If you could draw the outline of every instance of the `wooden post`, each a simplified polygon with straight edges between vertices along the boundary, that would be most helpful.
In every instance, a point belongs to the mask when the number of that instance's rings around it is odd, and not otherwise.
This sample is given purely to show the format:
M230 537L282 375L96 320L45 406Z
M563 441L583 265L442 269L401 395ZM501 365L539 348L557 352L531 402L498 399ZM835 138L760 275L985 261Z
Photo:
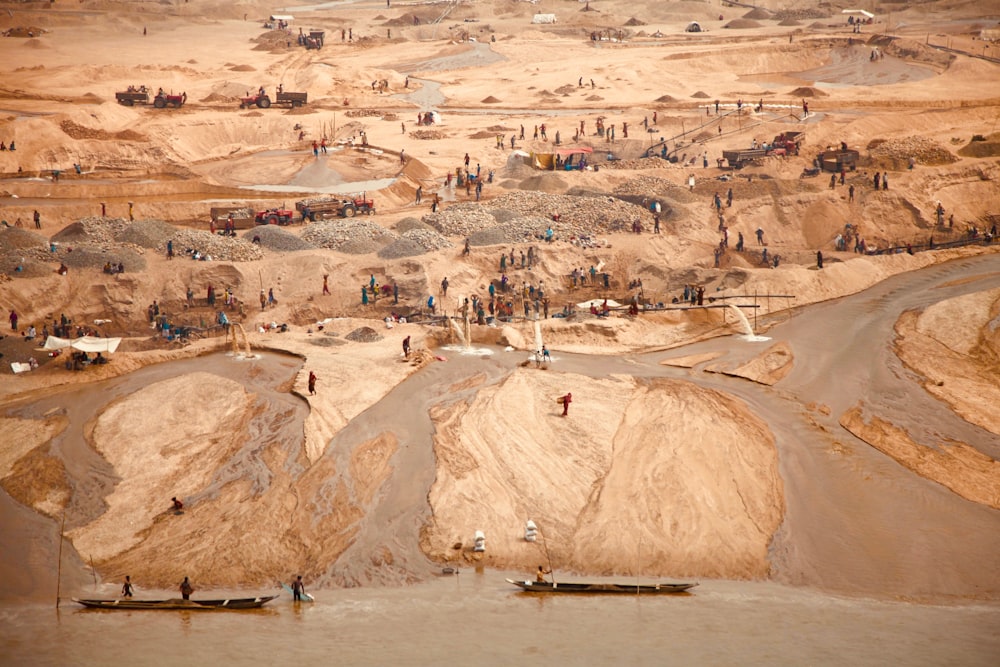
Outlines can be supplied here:
M60 601L61 583L62 548L66 513L65 508L64 508L59 535L57 574L57 587L56 608L58 609Z

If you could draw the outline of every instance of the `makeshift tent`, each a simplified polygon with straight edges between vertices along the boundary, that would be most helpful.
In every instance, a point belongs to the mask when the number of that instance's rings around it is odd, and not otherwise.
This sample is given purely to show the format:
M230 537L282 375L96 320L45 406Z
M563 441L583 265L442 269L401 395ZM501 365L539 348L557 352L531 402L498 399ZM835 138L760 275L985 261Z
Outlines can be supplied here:
M292 15L270 15L269 20L274 21L282 21L289 22L295 19Z
M604 299L592 299L577 304L577 307L583 309L589 309L592 305L599 309L602 307L605 301ZM609 299L605 300L609 308L618 308L623 306L619 302Z
M556 22L556 14L534 14L532 21L533 24L552 24Z
M105 338L86 336L80 338L70 339L64 339L49 335L42 349L47 350L52 350L69 348L84 352L91 353L101 352L104 353L114 353L120 345L122 338L118 337L110 338Z
M589 147L578 147L574 148L566 148L556 149L548 153L533 153L532 158L534 166L540 169L553 170L556 166L556 158L558 157L564 162L576 155L587 155L592 153L593 149Z
M874 18L874 14L864 10L856 9L844 9L841 14L859 14L869 19Z
M702 32L703 30L699 23L695 21L690 22L685 29L686 32Z

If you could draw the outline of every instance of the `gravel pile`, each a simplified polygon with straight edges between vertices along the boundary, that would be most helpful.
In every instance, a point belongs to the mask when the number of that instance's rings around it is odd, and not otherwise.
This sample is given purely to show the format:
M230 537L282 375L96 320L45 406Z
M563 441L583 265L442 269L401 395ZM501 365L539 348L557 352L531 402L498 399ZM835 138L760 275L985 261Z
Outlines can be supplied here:
M537 216L527 216L518 218L495 226L491 228L472 233L468 236L470 245L477 246L531 242L543 237L547 227L552 224L555 231L558 227L545 218Z
M688 189L664 179L651 176L640 176L614 187L613 194L624 197L639 196L654 198L658 197L667 198L682 202L690 202L700 198L691 194Z
M384 338L376 331L369 327L361 327L351 332L345 336L346 339L355 342L363 342L367 343L380 341Z
M645 212L641 207L609 197L579 197L533 192L510 192L490 201L491 207L511 210L523 216L536 216L547 218L554 213L560 214L560 222L553 225L553 229L572 230L576 233L587 234L597 232L630 231L633 222Z
M397 233L402 234L415 229L429 230L433 230L433 228L415 217L406 217L397 222L395 229Z
M401 258L421 255L431 251L455 247L448 239L435 231L424 229L411 229L389 244L378 250L378 256L385 259Z
M132 222L123 218L86 217L65 227L52 237L53 241L60 243L90 242L95 243L114 243L118 235L123 233Z
M449 207L443 210L423 216L422 221L432 227L445 236L458 236L465 237L475 232L495 226L497 222L496 218L489 213L487 209L474 202L464 202Z
M0 228L0 253L11 250L30 248L42 248L44 249L48 247L48 239L41 235L27 230L14 227L6 228Z
M175 231L173 238L174 252L176 256L184 256L196 251L204 255L210 256L213 261L249 261L262 259L263 255L261 248L247 240L239 238L214 235L207 231L186 229L180 229ZM165 242L160 250L165 251Z
M369 252L374 252L397 238L397 235L374 222L363 220L334 220L332 221L320 221L308 224L301 235L302 239L318 247L362 254ZM368 248L361 253L357 251L363 248Z
M87 268L102 269L109 262L114 264L123 263L126 274L146 269L146 262L139 249L128 247L115 243L98 244L94 243L73 244L72 249L60 250L56 254L56 259L71 269L82 269Z
M144 248L165 250L166 244L169 239L173 238L178 229L165 222L157 220L139 220L131 223L120 232L115 235L115 240L122 243L131 243Z
M897 169L907 167L910 156L914 158L918 164L927 165L941 165L956 162L959 158L937 142L922 136L912 136L883 141L875 140L869 143L870 155L879 165Z
M252 241L255 236L259 236L261 247L277 251L294 251L316 249L315 245L302 239L290 231L274 225L265 225L247 231L242 235L243 240Z
M669 162L657 156L651 157L623 160L611 161L600 165L602 169L627 169L640 170L665 168L671 165Z

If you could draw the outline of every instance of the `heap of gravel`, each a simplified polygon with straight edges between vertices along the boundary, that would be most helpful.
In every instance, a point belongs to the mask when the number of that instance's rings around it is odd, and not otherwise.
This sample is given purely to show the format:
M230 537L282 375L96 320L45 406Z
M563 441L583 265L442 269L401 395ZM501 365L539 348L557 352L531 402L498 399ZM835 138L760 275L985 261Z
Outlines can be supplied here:
M155 249L165 249L167 241L175 236L177 229L165 222L157 220L136 220L115 235L115 240L122 243L131 243L144 248Z
M488 209L487 212L495 219L497 223L504 223L513 221L520 217L518 214L512 211L504 209Z
M415 217L406 217L397 222L395 229L397 233L402 234L415 229L432 230L433 228Z
M351 332L345 336L346 339L355 342L377 342L382 340L384 338L376 331L369 327L361 327Z
M453 247L455 246L445 237L433 230L429 229L412 229L404 233L398 238L378 251L378 256L385 259L391 259L415 256L424 254L430 251Z
M0 228L0 252L11 250L29 248L48 248L48 239L41 235L31 231L14 227L8 228Z
M315 249L315 245L301 238L295 234L283 228L273 225L262 225L243 233L243 239L252 241L253 237L259 237L261 246L270 250L281 251L293 251Z
M472 233L468 236L470 245L479 246L530 242L544 237L545 230L551 224L555 230L556 225L548 219L537 216L525 216L497 225L491 228Z
M102 269L109 262L117 265L119 263L123 264L126 274L144 270L146 266L146 260L136 249L117 244L78 243L65 250L60 250L56 258L70 269L78 269L89 268Z
M371 252L375 252L384 245L396 239L397 235L374 222L366 220L334 220L330 221L320 221L308 224L301 235L302 239L318 247L360 254Z
M132 222L123 218L94 217L84 217L76 222L72 223L58 232L52 237L52 241L59 243L76 243L80 242L109 243L115 242L118 235L123 233Z
M180 229L175 231L173 238L174 253L178 256L190 255L197 251L215 261L246 261L263 259L263 253L260 247L244 239L213 234L207 231L186 229Z
M496 218L489 213L487 209L474 202L463 202L424 216L421 220L446 236L468 236L474 232L493 227L497 224Z

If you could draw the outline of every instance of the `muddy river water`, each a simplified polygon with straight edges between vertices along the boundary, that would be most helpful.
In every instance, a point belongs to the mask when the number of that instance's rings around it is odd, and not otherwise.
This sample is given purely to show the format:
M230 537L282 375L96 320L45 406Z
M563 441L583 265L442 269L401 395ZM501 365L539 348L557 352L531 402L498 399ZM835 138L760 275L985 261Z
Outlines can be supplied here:
M768 422L776 437L787 499L787 515L772 547L776 582L703 581L692 595L658 597L606 596L535 597L517 592L503 578L523 574L467 569L456 576L427 576L415 585L317 589L317 603L295 605L285 595L258 612L111 612L83 610L66 600L58 610L34 593L0 601L0 665L58 665L260 663L436 665L457 660L495 666L541 658L560 665L762 664L815 665L997 665L1000 655L1000 603L971 601L967 574L976 564L995 571L1000 551L1000 519L994 510L965 507L967 500L910 473L837 427L836 417L861 396L914 433L949 434L997 457L1000 439L935 404L891 354L892 326L901 312L971 292L1000 287L1000 264L995 255L959 260L893 278L861 294L806 308L766 333L774 340L787 340L795 352L796 368L777 389L718 374L661 366L663 358L716 351L732 362L751 357L768 343L744 343L735 336L698 343L675 350L607 358L558 354L554 369L578 373L681 377L738 395ZM59 407L71 422L54 446L86 471L95 497L113 474L83 440L84 424L106 403L149 382L199 370L223 374L248 386L267 406L256 432L260 438L292 438L300 431L306 405L280 389L300 367L298 359L267 353L258 361L239 361L221 354L146 368L124 377L10 408L19 415L38 416ZM373 426L392 431L409 393L435 393L479 367L496 379L524 357L497 349L492 356L455 358L417 373L340 433L332 443L370 437ZM51 550L21 540L25 525L47 526L54 544L57 527L0 493L0 576L35 587L52 578ZM427 509L420 502L433 479L431 472L399 485L375 515L372 531L396 520L403 540L413 542ZM908 590L907 572L951 563L962 565L941 570L941 586L966 600L942 604L901 602L893 590ZM831 406L830 416L812 415L857 454L840 469L820 464L830 443L803 429L802 406L810 401ZM409 425L401 469L433 471L429 420ZM65 584L75 595L114 596L117 584L95 584L74 554L64 567ZM894 558L876 558L859 547L855 535L871 535ZM918 549L908 542L914 521L929 526ZM891 517L875 510L874 501L895 495ZM802 535L803 526L816 524L816 513L827 522L822 534ZM373 534L361 530L355 547L359 560ZM840 595L793 584L807 578ZM857 466L870 470L869 485L856 484ZM829 498L851 504L852 512L833 511ZM832 562L838 570L818 576L812 571ZM140 590L140 597L169 596L169 592ZM281 422L267 418L270 411L287 415Z

